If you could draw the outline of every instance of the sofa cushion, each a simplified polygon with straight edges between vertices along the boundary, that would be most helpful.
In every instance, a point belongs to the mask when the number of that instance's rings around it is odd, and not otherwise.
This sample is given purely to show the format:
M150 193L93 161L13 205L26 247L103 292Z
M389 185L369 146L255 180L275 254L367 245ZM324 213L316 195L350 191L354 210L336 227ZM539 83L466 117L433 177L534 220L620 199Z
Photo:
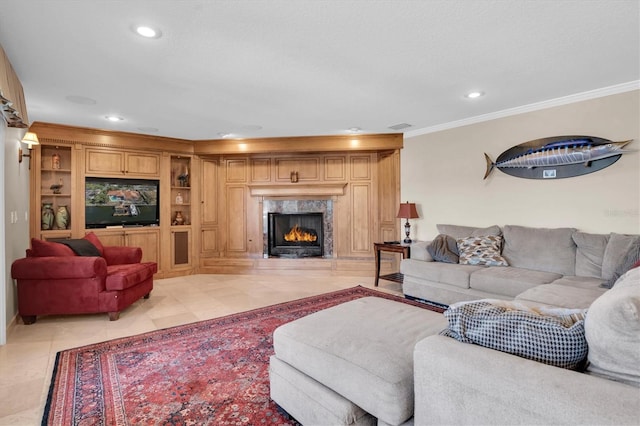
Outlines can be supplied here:
M593 280L586 283L583 281L584 286L579 286L577 282L570 280L575 277L564 277L552 283L537 286L523 292L516 296L517 300L530 302L567 308L586 309L599 297L608 290L598 287L601 280L594 278L582 277L576 277L583 280Z
M606 247L609 239L609 234L592 234L577 231L571 236L577 246L576 257L575 275L602 278L602 264Z
M512 297L516 296L524 291L542 284L548 284L562 277L556 273L527 269L512 267L505 268L501 267L491 267L474 272L470 277L470 288L496 294L500 294Z
M637 235L626 235L614 233L611 233L609 239L604 255L602 270L602 277L606 280L611 279L617 266L628 251L634 241L640 237Z
M576 245L571 237L576 230L572 228L535 228L511 225L507 225L503 228L504 238L504 246L502 254L512 266L542 271L552 272L564 275L575 275L576 253Z
M457 241L452 237L445 234L439 234L426 248L433 261L458 264L459 260L459 254L457 246Z
M426 280L446 284L465 289L469 288L470 276L473 272L486 268L482 266L453 264L438 262L428 262L412 259L404 259L401 263L400 268L402 274L417 277Z
M640 260L640 238L636 238L636 239L632 241L626 254L621 258L619 262L614 269L613 273L611 278L602 284L603 287L608 288L612 288L616 281L629 270Z
M71 248L65 245L54 242L52 242L31 238L32 255L38 257L44 257L51 256L55 257L66 256L75 256L75 254Z
M90 242L97 248L100 253L100 255L104 257L104 247L98 237L94 232L88 232L84 237L84 239L88 240Z
M375 297L365 297L329 308L304 317L278 327L273 334L274 353L278 358L346 398L388 424L399 424L412 417L414 404L413 389L413 348L417 342L427 336L436 334L446 326L446 320L442 315L425 309L394 301Z
M588 357L590 364L588 369L590 373L631 384L640 388L640 268L633 268L620 278L611 290L607 291L590 305L585 327L586 336L589 346L589 353Z
M450 327L441 333L465 343L472 343L558 367L573 369L580 368L587 355L588 348L584 332L584 317L587 310L570 310L540 306L535 308L515 302L485 299L478 301L458 303L450 306L444 314Z
M469 237L457 240L459 259L460 264L493 266L508 266L507 262L500 254L502 240L502 236L481 236L479 237Z
M456 239L464 238L472 236L502 235L502 232L499 226L495 225L489 227L483 228L474 227L468 226L454 225L448 224L436 224L439 234L445 234L451 236Z
M107 274L105 286L108 291L123 290L135 286L148 279L152 278L154 271L152 267L150 267L151 263L139 263L137 264L131 264L111 265L107 267Z

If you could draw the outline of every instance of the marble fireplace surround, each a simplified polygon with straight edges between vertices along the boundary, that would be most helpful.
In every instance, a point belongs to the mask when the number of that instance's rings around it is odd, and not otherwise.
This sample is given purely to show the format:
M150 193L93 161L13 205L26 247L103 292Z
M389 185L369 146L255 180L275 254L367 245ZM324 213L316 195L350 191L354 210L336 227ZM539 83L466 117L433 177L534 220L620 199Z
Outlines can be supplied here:
M262 197L263 249L263 257L268 259L268 213L300 213L319 212L323 213L323 231L324 235L323 246L323 258L333 258L334 226L334 198L345 194L346 183L337 183L335 184L302 184L280 185L256 185L250 186L251 195Z

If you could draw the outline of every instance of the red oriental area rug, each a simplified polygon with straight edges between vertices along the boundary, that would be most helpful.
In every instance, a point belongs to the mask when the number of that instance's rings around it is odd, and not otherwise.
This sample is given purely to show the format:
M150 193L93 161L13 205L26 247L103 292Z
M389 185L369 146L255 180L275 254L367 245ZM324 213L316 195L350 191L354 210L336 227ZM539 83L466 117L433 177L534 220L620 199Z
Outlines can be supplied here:
M361 297L374 296L395 300L438 311L443 310L359 286L350 289L337 291L218 318L156 331L59 352L57 356L42 425L130 425L137 424L156 425L160 424L183 425L284 425L297 423L275 405L269 396L268 362L273 353L272 332L280 325L320 310Z

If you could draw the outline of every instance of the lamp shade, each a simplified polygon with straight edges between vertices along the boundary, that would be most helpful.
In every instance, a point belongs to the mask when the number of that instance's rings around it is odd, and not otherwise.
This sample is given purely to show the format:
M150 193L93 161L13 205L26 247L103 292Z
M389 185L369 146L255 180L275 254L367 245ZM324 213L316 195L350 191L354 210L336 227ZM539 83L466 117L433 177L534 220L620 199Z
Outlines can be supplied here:
M22 142L28 144L30 148L33 145L38 145L39 141L36 133L32 132L27 132L22 139Z
M415 203L405 202L407 203L401 203L396 217L399 218L411 219L420 218L417 212Z

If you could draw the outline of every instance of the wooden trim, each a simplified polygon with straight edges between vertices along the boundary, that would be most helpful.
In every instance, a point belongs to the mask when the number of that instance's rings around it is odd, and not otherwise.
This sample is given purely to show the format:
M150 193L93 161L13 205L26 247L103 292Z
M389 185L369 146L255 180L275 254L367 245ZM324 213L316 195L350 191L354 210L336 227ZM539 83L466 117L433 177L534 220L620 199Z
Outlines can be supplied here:
M313 196L341 196L345 194L346 182L340 183L328 183L306 184L292 184L288 185L284 184L278 185L248 185L251 196L274 197L281 197L302 196L306 197Z

